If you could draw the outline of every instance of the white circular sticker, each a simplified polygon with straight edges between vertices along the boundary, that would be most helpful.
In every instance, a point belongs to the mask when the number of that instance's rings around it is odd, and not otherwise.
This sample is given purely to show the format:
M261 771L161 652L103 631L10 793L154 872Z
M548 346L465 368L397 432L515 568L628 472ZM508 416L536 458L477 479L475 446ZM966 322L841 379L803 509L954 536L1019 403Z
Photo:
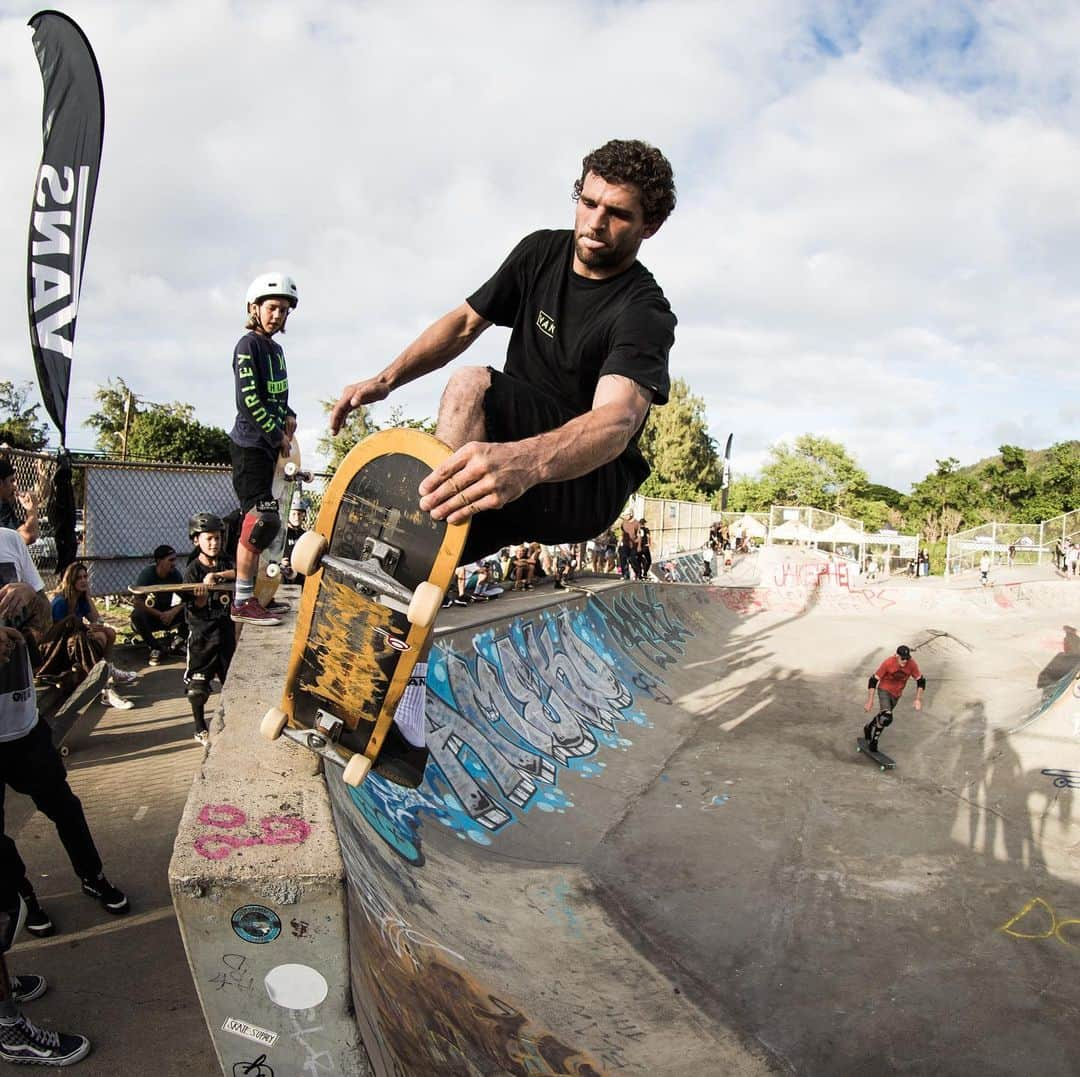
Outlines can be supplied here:
M280 1007L292 1010L304 1010L314 1008L323 1002L327 995L329 988L326 979L316 970L308 966L297 964L284 964L271 969L267 974L264 981L269 998Z

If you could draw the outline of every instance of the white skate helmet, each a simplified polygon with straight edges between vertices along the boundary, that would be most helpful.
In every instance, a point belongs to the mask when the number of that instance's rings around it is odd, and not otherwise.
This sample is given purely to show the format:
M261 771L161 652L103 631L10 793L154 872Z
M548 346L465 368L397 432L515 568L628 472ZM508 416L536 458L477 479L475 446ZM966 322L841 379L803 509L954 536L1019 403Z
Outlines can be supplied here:
M295 281L291 276L278 272L269 272L257 276L248 287L246 298L246 305L245 309L253 303L258 303L267 298L279 297L289 300L291 308L295 309L298 304L298 290Z

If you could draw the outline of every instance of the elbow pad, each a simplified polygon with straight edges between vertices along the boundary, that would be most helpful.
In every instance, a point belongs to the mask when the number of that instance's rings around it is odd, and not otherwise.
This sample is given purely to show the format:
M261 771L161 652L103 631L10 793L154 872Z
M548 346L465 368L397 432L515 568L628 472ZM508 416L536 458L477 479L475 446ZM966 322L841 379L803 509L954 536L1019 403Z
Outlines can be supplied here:
M925 677L921 677L916 680L916 684L919 689L925 690L927 681Z
M876 688L878 684L878 680L876 676L872 675L868 679L868 689L872 690Z

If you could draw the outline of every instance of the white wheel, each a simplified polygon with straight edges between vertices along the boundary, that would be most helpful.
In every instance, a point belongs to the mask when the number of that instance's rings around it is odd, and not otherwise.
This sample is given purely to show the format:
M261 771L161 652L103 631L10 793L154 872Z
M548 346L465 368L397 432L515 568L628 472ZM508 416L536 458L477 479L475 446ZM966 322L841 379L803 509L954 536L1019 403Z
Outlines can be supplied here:
M152 592L145 596L145 604L147 608L155 608L157 604L157 598L156 593Z
M423 581L417 587L410 602L407 613L407 618L410 623L421 628L426 628L433 623L442 604L443 595L440 589L429 581Z
M279 739L287 723L288 718L285 712L279 708L275 707L267 711L260 724L260 733L266 739L272 741Z
M70 754L70 750L67 745L62 745L59 750L61 756L65 758Z
M321 564L321 560L328 547L327 539L317 531L306 531L299 538L294 546L290 560L293 568L302 575L307 576L311 575L318 571Z
M284 475L289 479L293 479L296 475L299 469L297 465L294 461L289 461L285 464L284 471Z
M266 565L265 570L266 577L269 579L275 579L280 575L281 571L280 565L276 562L271 562Z
M353 787L361 785L371 768L371 760L362 754L354 754L345 767L343 774L343 779L346 784Z

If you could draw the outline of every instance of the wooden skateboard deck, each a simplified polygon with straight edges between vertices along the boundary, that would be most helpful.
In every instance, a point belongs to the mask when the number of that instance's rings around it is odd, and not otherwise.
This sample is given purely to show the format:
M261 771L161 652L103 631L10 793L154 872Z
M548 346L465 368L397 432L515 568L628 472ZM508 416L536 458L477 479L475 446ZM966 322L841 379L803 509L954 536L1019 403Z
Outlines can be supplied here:
M292 505L300 491L302 483L311 481L312 473L302 470L299 443L294 435L288 457L278 457L270 491L278 503L281 527L270 546L260 554L258 569L254 585L254 596L264 607L274 599L281 582L280 563L284 554L289 517Z
M436 521L419 509L418 484L451 452L443 443L414 429L392 429L373 434L355 447L341 463L325 492L314 530L303 534L293 550L293 564L305 577L281 705L266 714L260 731L271 740L283 734L345 769L345 781L358 785L376 761L408 679L433 630L433 622L460 559L469 527Z
M869 742L864 738L860 737L856 740L858 751L865 754L876 763L878 764L881 770L893 769L896 765L895 761L883 753L871 749Z
M235 588L235 584L231 582L210 585L186 582L158 585L133 585L128 587L128 592L134 595L146 595L146 606L153 608L156 604L156 596L162 592L191 593L201 587L209 587L210 591L217 593L217 599L221 604L226 605L231 601L230 597Z

